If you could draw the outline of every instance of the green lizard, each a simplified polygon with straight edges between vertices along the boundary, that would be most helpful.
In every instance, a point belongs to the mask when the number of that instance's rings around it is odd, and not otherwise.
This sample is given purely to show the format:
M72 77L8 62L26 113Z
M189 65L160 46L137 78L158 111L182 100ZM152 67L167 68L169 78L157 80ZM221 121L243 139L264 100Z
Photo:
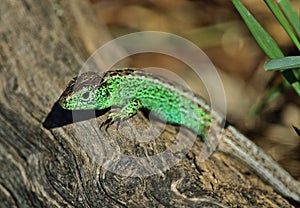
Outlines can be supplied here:
M220 131L225 120L200 98L190 91L159 76L149 73L130 68L126 68L113 71L107 71L101 74L90 72L84 73L70 81L68 86L59 99L59 103L62 108L69 110L84 110L93 109L97 110L106 109L116 105L122 108L119 112L111 112L108 117L113 120L122 120L133 116L142 108L155 112L158 117L172 124L183 125L195 132L210 146L210 141L213 139L207 136L215 136L214 134L209 134L209 131ZM267 182L271 184L278 192L297 201L300 201L300 183L294 179L269 156L265 154L262 150L236 130L233 126L227 125L221 136L221 140L218 146L219 150L230 154L240 159L251 167L260 176Z
M75 79L70 83L68 88L60 98L60 105L64 108L70 110L97 109L99 110L108 108L112 106L118 106L123 108L118 112L113 112L108 116L113 120L129 118L137 113L140 108L144 108L151 111L157 112L156 115L160 118L170 123L175 124L183 125L191 129L204 138L208 129L215 120L209 113L210 107L206 104L204 109L191 99L195 96L186 90L184 94L177 90L177 86L160 77L130 68L121 70L113 71L109 71L102 77L97 74L92 72L84 73L77 79L75 85Z

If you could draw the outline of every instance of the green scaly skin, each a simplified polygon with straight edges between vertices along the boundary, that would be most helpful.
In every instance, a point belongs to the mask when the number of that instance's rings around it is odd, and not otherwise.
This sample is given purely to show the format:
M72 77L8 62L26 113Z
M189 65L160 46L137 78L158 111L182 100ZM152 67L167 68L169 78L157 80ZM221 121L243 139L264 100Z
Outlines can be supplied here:
M205 109L189 97L194 96L187 90L177 91L178 87L164 79L155 75L133 69L128 68L115 71L108 71L99 75L93 72L88 72L81 75L77 80L73 79L69 84L66 90L59 100L60 105L65 109L70 110L74 110L93 109L100 110L108 108L112 106L118 106L123 108L118 112L110 113L109 117L113 120L122 120L133 116L142 108L155 112L156 116L172 124L183 125L191 129L203 138L207 137L206 133L208 129L215 120L209 112L209 106Z
M83 74L78 77L71 80L69 84L58 101L61 107L68 110L86 110L91 109L100 110L115 106L122 107L119 112L110 113L109 117L113 120L122 120L135 115L139 109L144 108L156 113L157 116L166 121L173 124L183 125L191 129L204 139L209 136L206 142L209 149L214 142L215 138L221 137L218 147L219 150L232 155L249 165L257 174L274 187L278 192L287 197L300 202L300 183L295 179L262 150L247 138L240 133L233 127L228 124L221 135L217 135L222 127L224 120L219 114L214 111L199 97L187 90L158 76L148 73L129 68L119 70L110 71L100 74L89 72Z

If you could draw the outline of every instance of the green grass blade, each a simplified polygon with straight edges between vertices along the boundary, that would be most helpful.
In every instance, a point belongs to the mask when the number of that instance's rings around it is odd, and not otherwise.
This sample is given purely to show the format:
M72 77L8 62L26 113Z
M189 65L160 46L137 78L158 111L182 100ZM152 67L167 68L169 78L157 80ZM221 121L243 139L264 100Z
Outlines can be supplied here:
M294 89L298 95L299 97L300 95L300 83L299 82L295 82L291 84Z
M273 39L264 29L257 21L253 16L239 0L232 0L233 3L235 7L238 11L254 37L259 45L268 57L272 59L275 58L279 58L284 57L284 55L281 50Z
M232 2L240 14L253 36L254 37L261 48L270 59L279 58L283 58L284 54L283 53L279 47L273 39L264 29L247 9L240 1L241 0L232 0ZM300 96L300 86L299 82L295 82L295 80L297 80L295 75L292 70L283 70L285 71L281 71L281 72L286 79L293 87L299 96ZM272 5L271 3L268 4Z
M300 95L300 84L295 74L294 75L294 70L285 70L281 71L281 72L285 78L292 86L298 95L299 97ZM298 68L297 70L299 70Z
M290 0L279 0L278 3L279 6L289 22L295 31L298 37L298 40L300 37L300 21L299 17L297 13L292 7L289 1Z
M265 66L264 66L266 71L281 70L287 69L291 69L300 68L300 56L288 56L288 57L272 59L265 64Z
M274 0L265 0L265 2L274 15L280 23L291 39L298 49L300 52L300 45L299 41L296 36L290 25L288 23L283 15L277 7L273 1Z
M291 56L289 57L280 58L276 59L272 59L268 62L265 65L265 69L266 71L279 70L283 73L285 77L289 82L295 90L300 97L300 82L299 84L300 76L300 56Z

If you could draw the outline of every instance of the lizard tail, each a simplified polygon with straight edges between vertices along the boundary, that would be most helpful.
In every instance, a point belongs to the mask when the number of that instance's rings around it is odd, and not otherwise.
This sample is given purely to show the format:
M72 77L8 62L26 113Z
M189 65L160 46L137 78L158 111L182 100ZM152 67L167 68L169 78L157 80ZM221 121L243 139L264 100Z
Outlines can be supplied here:
M228 126L224 131L225 135L220 141L218 148L221 152L227 153L236 157L244 162L254 170L265 181L275 188L275 190L281 194L296 201L300 202L300 183L295 179L285 170L276 162L261 149L235 129L234 127Z

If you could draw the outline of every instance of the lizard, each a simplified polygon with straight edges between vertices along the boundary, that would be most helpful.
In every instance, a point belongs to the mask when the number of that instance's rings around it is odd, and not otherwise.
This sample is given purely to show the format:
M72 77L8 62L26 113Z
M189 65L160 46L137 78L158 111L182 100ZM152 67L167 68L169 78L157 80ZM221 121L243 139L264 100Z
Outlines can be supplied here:
M67 110L102 110L115 106L122 107L118 112L110 112L108 118L113 121L127 119L135 115L141 108L156 112L157 116L171 124L182 125L196 133L207 145L208 151L214 150L214 142L212 137L220 136L220 139L215 139L214 141L219 141L217 145L218 150L231 155L239 159L245 163L265 181L271 185L275 190L286 197L291 198L296 201L300 202L300 183L295 179L285 170L259 147L232 126L228 124L224 126L226 120L199 96L186 88L176 83L171 82L167 79L160 76L133 68L124 68L113 70L100 73L92 72L86 72L71 80L62 94L58 101L61 107Z

